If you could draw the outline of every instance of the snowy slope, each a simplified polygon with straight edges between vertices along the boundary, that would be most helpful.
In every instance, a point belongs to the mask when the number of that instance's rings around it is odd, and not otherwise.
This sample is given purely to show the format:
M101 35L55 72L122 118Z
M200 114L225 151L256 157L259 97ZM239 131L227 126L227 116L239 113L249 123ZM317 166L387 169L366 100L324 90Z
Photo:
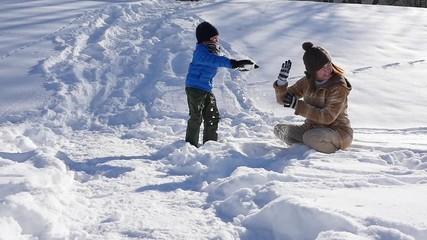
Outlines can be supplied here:
M2 77L0 130L0 239L291 239L295 240L316 239L422 240L427 238L427 187L427 140L425 80L427 50L420 39L427 39L427 9L282 1L227 1L181 2L169 0L133 1L64 1L61 5L48 1L7 1L2 13L0 61ZM291 83L303 75L301 43L310 40L330 50L334 62L345 68L352 85L349 113L356 134L353 144L349 149L328 155L315 152L302 145L286 146L274 137L271 130L275 124L283 122L299 123L303 120L274 102L273 82L283 61L292 58ZM261 67L248 73L221 68L215 79L215 90L222 117L219 142L209 142L197 149L183 141L188 116L184 80L195 44L194 29L203 19L213 23L219 30L224 54L234 58L253 58Z

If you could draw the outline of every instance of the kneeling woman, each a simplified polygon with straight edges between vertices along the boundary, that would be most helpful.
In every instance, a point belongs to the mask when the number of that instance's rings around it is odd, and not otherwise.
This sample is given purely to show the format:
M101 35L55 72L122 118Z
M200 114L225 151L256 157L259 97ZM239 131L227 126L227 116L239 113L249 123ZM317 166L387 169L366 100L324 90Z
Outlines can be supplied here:
M295 110L295 115L299 115L306 118L305 122L301 125L289 124L279 124L275 126L274 131L275 135L289 145L296 143L302 143L317 151L325 153L332 153L340 149L344 149L350 146L353 138L353 133L347 113L348 101L348 96L352 88L350 82L343 76L344 70L332 63L330 55L325 49L318 46L314 46L311 42L305 42L302 46L305 51L303 58L304 64L306 69L305 76L291 86L288 86L288 77L291 66L290 59L283 64L278 78L274 83L276 98L277 103Z

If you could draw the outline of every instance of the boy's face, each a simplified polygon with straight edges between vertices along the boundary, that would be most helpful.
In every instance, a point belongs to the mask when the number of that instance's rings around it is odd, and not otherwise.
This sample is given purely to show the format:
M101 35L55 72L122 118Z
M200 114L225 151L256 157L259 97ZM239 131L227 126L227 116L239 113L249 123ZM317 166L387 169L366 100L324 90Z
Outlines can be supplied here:
M219 44L219 35L217 35L212 37L211 36L210 41L211 41L217 44Z

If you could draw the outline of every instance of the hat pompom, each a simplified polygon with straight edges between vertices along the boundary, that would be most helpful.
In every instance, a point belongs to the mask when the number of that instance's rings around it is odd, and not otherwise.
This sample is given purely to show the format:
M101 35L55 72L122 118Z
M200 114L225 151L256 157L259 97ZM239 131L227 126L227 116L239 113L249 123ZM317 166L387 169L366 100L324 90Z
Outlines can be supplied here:
M312 48L313 48L314 44L313 46L313 43L309 42L305 42L302 44L302 48L306 51Z

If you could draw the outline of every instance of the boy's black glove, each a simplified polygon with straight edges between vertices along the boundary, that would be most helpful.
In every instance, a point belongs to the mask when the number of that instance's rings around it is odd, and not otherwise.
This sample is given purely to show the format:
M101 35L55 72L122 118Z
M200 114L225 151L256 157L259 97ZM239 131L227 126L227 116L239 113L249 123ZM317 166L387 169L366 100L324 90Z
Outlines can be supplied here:
M286 107L290 108L295 109L296 103L297 105L298 100L294 95L290 93L286 93L285 96L284 103L284 107Z
M238 68L244 68L246 64L247 65L255 65L252 61L248 59L242 60L237 60L231 59L230 62L231 60L232 67L233 69Z

